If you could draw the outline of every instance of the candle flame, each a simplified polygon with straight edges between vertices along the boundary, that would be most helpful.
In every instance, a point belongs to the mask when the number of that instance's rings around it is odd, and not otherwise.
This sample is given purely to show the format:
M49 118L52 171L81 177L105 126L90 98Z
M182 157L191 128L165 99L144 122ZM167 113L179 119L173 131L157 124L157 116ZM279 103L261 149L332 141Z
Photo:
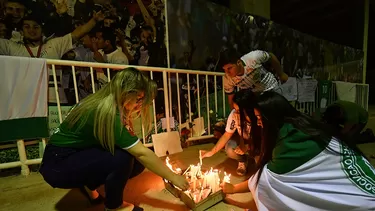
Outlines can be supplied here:
M169 157L167 157L165 162L167 167L172 171L177 174L182 175L186 175L186 179L190 181L190 188L183 192L188 196L197 203L202 200L208 197L210 194L220 190L220 181L223 183L230 183L231 178L231 174L227 174L224 170L224 176L222 180L220 180L219 173L222 172L217 169L213 169L213 166L207 171L202 171L200 162L196 165L190 165L182 174L182 170L179 168L174 169L170 161ZM176 188L180 190L177 186ZM167 182L169 181L163 180Z

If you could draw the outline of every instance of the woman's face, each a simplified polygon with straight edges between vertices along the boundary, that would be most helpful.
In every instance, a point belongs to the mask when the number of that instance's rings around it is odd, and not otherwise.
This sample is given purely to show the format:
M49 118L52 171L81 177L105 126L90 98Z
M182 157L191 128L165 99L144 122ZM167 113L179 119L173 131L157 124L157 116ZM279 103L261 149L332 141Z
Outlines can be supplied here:
M254 111L254 113L257 119L257 125L263 128L263 125L261 113L258 109L255 108Z
M261 115L260 111L258 109L254 108L254 113L257 119L257 124L258 126L263 128L262 116ZM251 121L251 120L247 113L245 111L245 117L246 121L250 123Z
M139 92L136 98L131 101L128 103L124 105L125 109L128 111L139 111L141 108L143 102L144 96L144 92Z

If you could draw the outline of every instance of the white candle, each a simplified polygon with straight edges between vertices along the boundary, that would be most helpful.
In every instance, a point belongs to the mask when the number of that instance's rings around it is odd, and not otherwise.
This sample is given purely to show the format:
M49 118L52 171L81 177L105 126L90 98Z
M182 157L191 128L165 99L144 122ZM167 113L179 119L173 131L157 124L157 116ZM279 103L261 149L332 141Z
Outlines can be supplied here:
M202 155L201 150L199 150L199 154L200 164L202 167Z
M198 199L198 202L201 201L202 196L203 186L200 190L198 197L197 201Z
M219 180L218 170L214 170L213 175L213 193L217 192L219 188L220 178Z
M206 172L203 176L203 183L202 187L205 188L207 187L207 174Z
M193 184L192 191L195 191L196 187L196 178L197 177L193 176L192 175L191 180Z

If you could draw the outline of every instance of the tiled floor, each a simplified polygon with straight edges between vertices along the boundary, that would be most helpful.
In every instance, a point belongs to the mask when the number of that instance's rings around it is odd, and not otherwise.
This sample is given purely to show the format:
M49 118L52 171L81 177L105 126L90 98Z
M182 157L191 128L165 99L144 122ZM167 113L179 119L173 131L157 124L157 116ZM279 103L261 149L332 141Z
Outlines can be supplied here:
M54 210L63 211L84 211L82 210L95 211L104 210L104 205L99 205L94 207L90 207L84 197L76 190L53 189L46 183L38 173L32 173L29 177L18 176L4 177L0 178L0 211L50 211ZM168 210L190 210L177 198L176 198L165 189L161 178L147 170L137 177L129 181L126 187L124 196L124 200L140 205L147 211ZM214 167L232 174L232 183L239 183L246 178L235 177L235 171L237 166L236 162L227 159L223 151L210 158L204 159L203 168ZM181 153L170 156L171 163L177 165L183 169L192 164L198 163L198 149L210 149L214 144L204 144L206 145L193 146L186 149ZM232 211L243 210L251 204L252 198L250 193L238 194L228 196L226 200L239 206L235 206L222 202L209 209L209 210Z

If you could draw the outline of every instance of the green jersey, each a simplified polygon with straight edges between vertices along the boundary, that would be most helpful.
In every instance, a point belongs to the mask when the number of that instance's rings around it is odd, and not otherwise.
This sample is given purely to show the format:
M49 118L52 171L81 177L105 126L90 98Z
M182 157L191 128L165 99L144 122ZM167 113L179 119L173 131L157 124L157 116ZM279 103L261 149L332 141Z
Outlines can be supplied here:
M88 119L82 128L78 128L79 122L72 127L68 127L68 122L65 121L64 120L51 137L49 143L53 145L63 147L80 148L101 147L99 140L94 136L94 119L95 113L93 110L89 115ZM121 148L128 149L132 147L139 142L138 138L134 133L132 129L128 126L123 124L119 112L116 115L114 127L115 139L115 145Z

